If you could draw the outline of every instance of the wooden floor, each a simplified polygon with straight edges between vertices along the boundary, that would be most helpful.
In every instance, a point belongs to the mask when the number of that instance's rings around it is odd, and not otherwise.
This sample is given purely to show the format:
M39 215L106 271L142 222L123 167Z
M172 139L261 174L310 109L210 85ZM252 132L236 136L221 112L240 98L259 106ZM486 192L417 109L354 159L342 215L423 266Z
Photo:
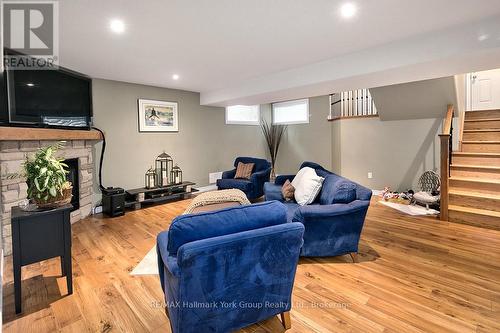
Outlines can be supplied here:
M500 332L500 232L463 225L440 222L434 218L408 217L374 202L368 214L360 246L360 263L353 264L348 256L322 259L301 259L293 289L292 332ZM167 228L171 220L184 210L189 201L183 201L127 213L125 217L112 219L90 218L73 225L73 250L74 294L67 297L64 278L60 278L59 261L51 260L23 268L23 314L15 317L11 259L7 258L5 269L4 300L4 332L170 332L168 321L161 306L162 294L157 276L133 277L128 274L155 243L155 237L158 232ZM241 330L245 332L283 332L277 317Z

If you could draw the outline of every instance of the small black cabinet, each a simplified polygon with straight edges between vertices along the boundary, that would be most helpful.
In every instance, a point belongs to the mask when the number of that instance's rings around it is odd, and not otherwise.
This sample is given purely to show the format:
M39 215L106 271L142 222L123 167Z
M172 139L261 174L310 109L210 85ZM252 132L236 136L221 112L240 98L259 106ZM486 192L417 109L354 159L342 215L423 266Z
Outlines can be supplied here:
M14 277L14 288L16 313L21 313L21 267L44 260L60 256L62 275L66 276L67 284L68 294L72 294L72 275L71 252L71 233L70 212L73 206L69 204L52 210L35 212L26 212L17 207L12 207L12 246Z

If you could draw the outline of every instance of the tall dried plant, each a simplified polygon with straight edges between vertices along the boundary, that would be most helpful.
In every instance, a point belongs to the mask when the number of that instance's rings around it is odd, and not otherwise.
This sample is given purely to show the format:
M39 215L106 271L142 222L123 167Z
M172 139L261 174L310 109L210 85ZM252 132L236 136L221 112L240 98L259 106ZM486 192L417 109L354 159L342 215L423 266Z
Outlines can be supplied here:
M287 127L286 125L275 125L268 122L264 117L261 121L261 128L265 138L268 147L272 166L271 177L274 181L275 175L275 165L282 137L286 131Z

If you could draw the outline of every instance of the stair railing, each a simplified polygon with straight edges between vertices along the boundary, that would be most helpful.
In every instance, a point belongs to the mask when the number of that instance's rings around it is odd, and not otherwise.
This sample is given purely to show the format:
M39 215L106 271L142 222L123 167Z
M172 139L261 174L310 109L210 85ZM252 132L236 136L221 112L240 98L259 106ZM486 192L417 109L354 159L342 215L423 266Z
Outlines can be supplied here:
M376 117L378 114L375 104L370 93L369 89L355 89L357 90L346 91L339 94L330 94L330 111L328 120L334 120L346 118L369 117Z
M449 192L449 179L452 160L453 128L454 106L450 104L447 109L446 118L444 119L443 130L442 134L439 134L440 140L440 147L441 151L440 164L441 188L440 195L440 219L444 221L448 221Z

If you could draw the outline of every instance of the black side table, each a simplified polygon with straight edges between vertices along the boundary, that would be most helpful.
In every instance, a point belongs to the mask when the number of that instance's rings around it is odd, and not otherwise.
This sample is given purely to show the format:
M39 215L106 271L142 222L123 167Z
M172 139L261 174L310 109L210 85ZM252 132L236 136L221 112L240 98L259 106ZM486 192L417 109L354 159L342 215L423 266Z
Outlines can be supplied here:
M12 246L14 277L15 309L17 314L21 312L21 267L44 260L56 257L61 257L61 265L62 275L66 276L67 284L68 294L72 294L71 234L70 212L72 208L71 204L66 205L52 210L45 211L27 212L17 207L12 207Z

